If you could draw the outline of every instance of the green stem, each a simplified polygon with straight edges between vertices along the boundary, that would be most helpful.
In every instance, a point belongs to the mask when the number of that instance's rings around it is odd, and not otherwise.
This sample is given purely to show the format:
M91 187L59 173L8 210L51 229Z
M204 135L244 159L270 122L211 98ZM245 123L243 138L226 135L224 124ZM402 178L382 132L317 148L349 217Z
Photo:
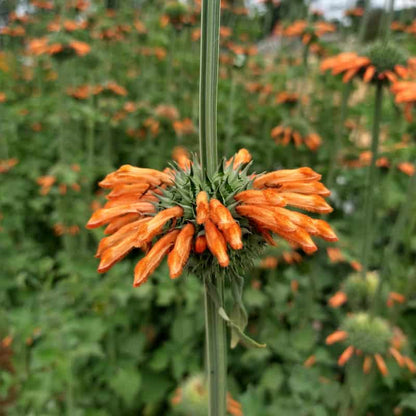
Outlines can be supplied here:
M362 259L363 269L363 276L365 276L368 270L368 265L372 247L373 239L374 200L376 181L376 162L378 157L379 137L380 124L381 120L383 86L381 82L378 82L376 87L372 135L371 150L372 156L367 178L364 211L363 238Z
M364 16L363 16L360 24L359 35L359 42L363 44L364 40L366 34L366 30L369 20L370 13L371 7L371 1L369 0L365 0L364 10Z
M389 5L386 17L385 34L385 38L387 41L391 33L391 24L393 19L395 3L395 0L389 0Z
M206 334L207 364L208 385L209 397L209 416L226 416L226 386L227 382L226 377L226 339L225 324L223 319L218 312L218 306L209 292L208 283L206 280L205 285L205 316L206 326L205 330ZM224 287L223 280L215 277L211 282L211 288L215 287L217 291L221 306L224 301Z
M335 139L333 143L332 152L332 157L330 163L328 174L328 187L332 188L335 177L335 172L338 160L338 156L339 150L341 144L344 131L344 125L347 113L348 105L348 100L350 95L351 87L351 81L343 85L342 97L340 113L340 119L336 130Z
M211 176L215 171L218 163L217 146L217 105L219 38L220 16L220 0L203 0L201 12L201 44L200 61L199 130L200 158L207 175ZM205 289L205 314L209 404L209 416L226 416L226 342L225 323L218 313L218 307L223 304L224 292L224 281L218 276L207 276L204 281ZM220 305L211 297L209 286L217 291Z
M220 0L203 0L201 14L201 41L200 64L200 83L199 108L200 113L199 128L200 154L202 166L206 169L207 174L210 175L215 171L218 162L217 147L217 99L218 77L219 34L220 20Z
M387 278L388 273L390 270L390 263L395 253L400 242L403 238L405 227L409 225L409 219L411 218L414 207L414 203L416 194L416 175L412 175L409 180L407 194L407 196L401 207L391 233L391 239L388 245L385 249L383 258L384 266L382 269L381 277Z

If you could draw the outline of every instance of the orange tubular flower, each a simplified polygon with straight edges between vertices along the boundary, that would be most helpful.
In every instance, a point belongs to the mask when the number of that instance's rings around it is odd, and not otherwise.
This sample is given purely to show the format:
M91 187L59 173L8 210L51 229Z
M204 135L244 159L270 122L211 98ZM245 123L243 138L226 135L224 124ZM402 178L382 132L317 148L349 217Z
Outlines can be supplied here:
M366 83L371 81L380 82L386 81L394 84L398 79L407 76L409 70L405 67L406 63L406 58L395 45L387 43L375 43L368 48L366 56L361 56L354 52L344 52L332 57L324 59L321 64L321 71L331 70L333 75L344 74L342 79L344 83L349 82L353 77L358 76Z
M195 251L197 254L201 254L204 253L207 248L207 241L205 235L201 235L197 237L195 243Z
M261 190L243 191L234 198L242 203L235 208L239 214L247 217L255 223L257 227L263 230L268 230L281 236L287 240L302 247L305 252L310 253L318 250L309 235L315 235L330 241L337 241L337 237L328 224L321 220L316 220L302 214L288 210L282 206L290 205L313 212L324 213L332 212L332 208L326 203L322 197L314 192L327 195L329 191L318 182L321 176L309 168L282 170L258 176L254 179L253 187ZM302 192L287 192L286 190L299 190Z
M188 151L184 148L180 146L176 146L173 150L172 158L178 163L179 167L183 170L189 170L192 164L191 160L190 160Z
M295 126L291 127L281 125L274 127L271 131L271 138L276 142L274 143L279 144L287 146L292 138L296 148L304 144L312 151L316 151L320 147L321 143L321 138L318 134L314 133L309 133L303 136L301 134L296 128Z
M219 263L222 267L227 267L229 264L229 257L227 253L227 247L226 242L224 237L212 221L209 218L204 224L205 228L207 245L212 253L217 259Z
M332 208L322 199L330 193L319 181L321 176L309 168L283 170L261 175L249 175L245 166L251 162L251 156L247 150L241 149L235 156L219 165L217 173L210 178L206 178L197 160L185 162L161 171L124 165L114 172L107 175L98 185L109 190L106 204L94 211L86 227L92 229L106 224L105 236L99 244L96 256L100 258L98 272L106 272L136 247L145 251L153 246L136 266L134 285L138 286L144 282L167 254L171 279L178 278L187 267L197 274L207 273L211 267L211 275L223 271L235 276L242 273L241 268L254 260L265 243L275 244L270 232L278 235L310 254L318 249L310 236L317 236L334 242L338 238L326 222L286 208L290 205L313 212L322 213L332 212Z
M209 204L210 212L210 218L215 224L223 233L225 238L230 245L233 249L238 250L242 248L243 244L241 239L242 235L241 230L239 226L232 216L230 212L221 202L216 199L211 199Z
M342 341L348 338L348 335L346 331L335 331L335 332L329 335L326 339L326 344L329 345L333 344L334 343Z
M341 366L345 365L345 364L352 356L354 352L354 347L352 346L348 346L341 355L338 360L338 365Z
M284 30L284 35L290 37L295 37L293 36L301 37L303 44L309 44L326 33L335 32L336 28L334 25L323 21L319 21L314 23L309 23L304 20L297 20Z
M333 308L337 308L343 305L348 300L347 296L344 292L340 291L338 291L329 299L328 304Z
M196 201L196 222L199 224L204 224L205 222L209 217L209 210L208 195L205 191L201 191L198 195Z
M160 239L152 248L144 258L138 262L135 268L134 273L134 285L135 287L139 286L147 280L161 262L166 254L167 254L174 244L177 237L179 233L179 230L173 230Z
M347 363L354 353L359 357L363 356L363 371L365 375L371 371L372 361L374 359L378 369L382 376L387 376L388 370L384 358L389 355L394 358L400 367L407 366L410 371L416 370L412 360L408 357L402 354L399 350L403 344L397 342L397 335L387 322L381 318L373 317L365 313L356 313L358 314L348 316L344 321L343 326L346 330L336 332L327 337L327 344L331 344L337 342L344 342L349 345L347 347L338 359L338 363L341 367ZM408 360L410 365L406 364Z
M169 254L168 259L168 263L170 271L170 277L173 279L178 277L182 274L183 268L188 260L191 251L192 245L192 240L195 232L195 228L190 222L183 227L178 236L175 243L173 250Z
M412 110L416 104L416 81L399 81L392 84L391 90L395 96L395 102L399 104L405 104L405 116L408 122L412 122L413 120L412 114Z
M226 162L226 166L229 166L232 162L233 164L233 169L236 170L240 165L244 164L248 164L252 159L251 154L245 149L240 149L233 158L231 158Z

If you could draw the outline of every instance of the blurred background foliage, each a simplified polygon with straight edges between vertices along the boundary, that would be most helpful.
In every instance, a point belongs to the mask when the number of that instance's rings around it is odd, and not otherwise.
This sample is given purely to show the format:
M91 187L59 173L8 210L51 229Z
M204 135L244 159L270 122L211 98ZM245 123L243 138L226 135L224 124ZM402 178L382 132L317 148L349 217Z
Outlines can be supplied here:
M201 285L196 275L171 281L164 264L147 284L132 290L132 269L141 255L135 252L105 275L97 275L94 253L102 231L87 232L84 226L90 215L105 199L96 184L105 174L124 164L164 169L178 145L197 152L199 44L199 1L33 0L29 2L1 1L0 104L0 289L0 414L93 416L118 415L205 414L183 401L194 401L205 410L203 393L177 395L177 388L204 371L204 322ZM343 367L336 365L342 347L325 345L325 338L340 326L350 312L372 313L374 291L360 282L351 284L351 275L360 270L363 230L363 210L374 96L373 86L355 82L349 86L349 104L340 115L346 88L339 78L319 71L319 61L325 56L357 47L361 29L366 41L381 35L387 13L370 9L364 27L361 15L344 16L334 23L336 31L319 36L307 48L298 37L284 37L284 29L296 19L307 19L309 24L325 18L301 1L262 1L260 6L247 9L243 1L231 0L222 3L221 55L218 110L220 155L230 156L242 146L252 152L256 171L309 166L323 174L323 182L329 185L334 212L328 219L341 238L338 244L320 244L320 252L310 257L282 243L266 252L245 279L244 300L249 313L249 333L268 347L259 351L238 347L229 354L229 391L242 404L245 415L410 415L416 412L416 382L411 371L404 370L389 356L385 357L390 373L382 378L375 366L368 375L361 370L362 357L354 357ZM378 304L377 312L392 328L400 326L405 353L413 358L416 339L416 272L415 123L405 119L401 108L386 91L383 107L381 150L377 173L374 245L368 265L376 272ZM319 143L291 144L271 139L271 129L285 123L299 129L303 136L319 133ZM416 53L415 31L402 29L388 34L412 55ZM393 20L410 29L416 10L409 8L394 12ZM343 290L349 301L337 307L332 295ZM53 54L46 46L61 44L61 50Z

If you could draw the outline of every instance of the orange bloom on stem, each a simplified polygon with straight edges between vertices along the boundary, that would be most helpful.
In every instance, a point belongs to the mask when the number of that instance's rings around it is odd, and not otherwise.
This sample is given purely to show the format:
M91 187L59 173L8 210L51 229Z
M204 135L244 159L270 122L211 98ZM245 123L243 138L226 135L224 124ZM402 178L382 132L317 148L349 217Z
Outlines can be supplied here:
M318 236L329 241L337 241L336 235L325 221L312 218L304 214L284 208L290 205L319 213L326 213L332 210L322 197L330 193L319 181L320 175L308 168L285 170L259 175L248 175L245 166L252 160L248 150L242 149L233 157L218 166L219 172L211 178L203 177L201 167L197 161L191 162L184 153L176 158L186 159L175 167L160 171L124 165L104 178L99 185L110 190L105 205L94 212L87 224L87 229L106 225L105 236L99 244L96 256L100 258L98 272L105 272L135 248L140 248L148 253L136 266L134 286L142 284L167 254L171 279L179 277L192 256L190 267L199 267L198 262L206 269L207 254L218 260L212 263L213 267L227 268L230 264L229 248L234 250L232 260L237 259L232 266L231 273L236 273L240 264L245 264L251 260L253 249L264 244L258 237L264 237L266 243L275 244L271 232L281 236L295 247L300 247L309 254L318 249L310 236ZM234 184L237 176L236 190L225 188L219 192L224 183ZM290 262L300 260L300 255L296 253L290 257Z
M320 69L323 71L331 70L333 75L343 74L342 80L344 83L348 82L357 75L366 83L375 80L382 81L387 80L392 83L396 82L398 77L402 78L408 75L408 68L398 64L390 67L392 69L384 69L382 64L381 68L376 66L377 58L373 63L369 56L361 56L354 52L344 52L335 56L324 59L321 63ZM381 50L379 46L374 46L373 50L369 52L370 56L372 52L376 51L376 56L380 56L380 54L389 54L389 49L393 48L390 46L386 47L386 50Z
M134 273L135 276L133 285L136 287L140 285L145 282L148 278L154 271L161 262L166 254L167 254L174 244L177 237L180 231L178 230L173 230L164 236L160 239L158 241L147 254L145 257L138 262L135 268Z
M366 355L363 362L363 372L364 374L368 374L370 372L372 364L372 356L370 355Z
M344 292L340 291L338 291L329 299L328 304L333 308L337 308L343 305L348 300L347 296Z
M217 259L219 263L222 267L227 267L229 264L229 258L227 252L227 247L226 242L224 237L212 221L209 219L204 222L206 237L207 245L209 249L212 253Z
M374 357L378 368L380 372L383 376L386 376L388 374L388 370L384 360L382 356L379 354L374 354Z
M209 208L208 195L205 191L201 191L197 196L196 203L196 222L199 224L204 224L205 222L209 217Z
M189 153L188 152L185 148L180 146L176 146L173 150L172 158L177 162L179 166L182 170L187 170L191 168L192 163L189 157Z
M235 155L234 157L229 159L226 163L226 166L229 166L232 162L233 164L233 169L236 170L240 165L244 164L248 164L252 159L251 154L245 149L240 149Z
M345 331L338 330L331 334L326 338L326 344L328 345L345 340L348 338L348 333Z
M188 260L191 251L192 245L192 241L195 231L195 227L191 223L187 223L181 230L177 238L173 250L169 254L168 258L168 262L170 273L170 277L173 279L178 277L182 274L183 268Z
M348 346L341 355L338 360L338 365L341 366L345 365L346 361L347 363L354 353L354 347L352 346Z
M207 241L205 235L200 235L196 238L195 243L195 252L198 254L202 254L207 248Z

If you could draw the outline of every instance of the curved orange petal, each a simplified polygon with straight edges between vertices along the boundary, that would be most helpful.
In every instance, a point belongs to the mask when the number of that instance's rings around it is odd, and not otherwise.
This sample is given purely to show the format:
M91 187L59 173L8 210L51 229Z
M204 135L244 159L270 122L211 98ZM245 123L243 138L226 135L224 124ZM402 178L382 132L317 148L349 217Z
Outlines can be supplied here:
M174 244L177 237L179 233L179 230L173 230L158 240L152 248L143 259L140 260L137 264L134 271L134 281L133 286L137 287L144 283L148 278L154 271L158 266Z
M200 191L197 196L196 201L196 220L197 224L203 224L209 217L209 211L208 194L204 191Z
M253 184L255 188L262 188L266 186L276 186L281 185L285 183L291 182L306 181L316 181L321 179L321 175L315 172L309 167L302 167L297 169L290 169L284 170L284 169L272 172L257 176L254 181Z
M381 374L384 376L388 375L388 371L387 367L383 358L380 354L374 354L374 357L378 368Z
M364 374L368 374L370 372L372 364L372 359L371 355L366 355L363 362L363 370Z
M354 347L352 346L348 346L341 355L338 360L338 365L341 366L345 365L345 363L349 361L349 360L352 356L354 352Z
M197 254L201 254L205 251L207 247L207 243L205 235L198 235L195 242L195 251Z
M173 250L169 254L168 258L168 262L170 273L171 279L177 278L182 274L183 268L188 260L191 251L192 243L193 235L194 237L195 228L192 223L187 223L182 229L176 239L175 244Z
M219 263L223 267L227 267L229 264L229 258L227 252L227 248L225 238L210 219L209 219L204 223L207 245L212 254L216 257Z
M151 203L145 202L139 202L137 203L124 205L107 209L103 208L97 210L91 217L86 226L89 229L96 228L109 222L115 218L122 216L126 214L135 213L149 213L154 212L155 208Z
M327 336L326 341L325 341L327 345L331 345L337 342L340 342L345 340L348 338L348 334L346 331L338 330Z

